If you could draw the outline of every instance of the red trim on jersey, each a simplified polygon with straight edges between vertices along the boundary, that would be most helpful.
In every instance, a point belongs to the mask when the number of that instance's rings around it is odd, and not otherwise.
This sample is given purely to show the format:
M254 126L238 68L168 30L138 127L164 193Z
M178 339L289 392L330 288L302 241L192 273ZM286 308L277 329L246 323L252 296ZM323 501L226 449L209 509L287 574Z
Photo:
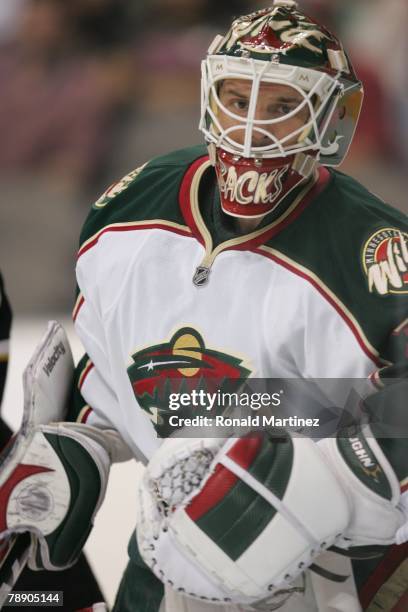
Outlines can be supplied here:
M367 581L362 588L360 592L360 601L363 609L365 610L373 599L376 594L381 587L392 575L396 571L400 565L408 556L408 543L401 545L393 545L370 575Z
M85 381L85 380L90 372L94 367L93 363L89 361L88 363L82 372L79 379L78 385L78 389L81 390Z
M98 243L99 239L103 234L111 232L124 232L149 229L161 229L175 233L184 236L191 237L191 233L190 231L168 225L165 221L159 222L141 221L143 222L135 222L135 225L121 225L107 226L98 232L92 240L84 244L80 249L77 255L77 260L86 252Z
M190 195L192 182L196 173L201 166L209 160L209 156L205 155L194 161L188 168L181 182L179 192L179 203L184 219L186 223L192 231L197 240L204 245L205 242L195 221L192 211Z
M203 488L186 509L187 514L193 521L197 521L220 502L229 492L238 481L238 477L222 465L218 464ZM259 449L262 444L262 436L239 439L230 450L227 455L230 457L243 468L247 469L251 464Z
M81 418L80 422L82 423L86 423L88 420L92 412L92 410L89 406L88 408L85 412Z
M381 361L366 345L358 329L353 322L330 295L325 291L323 287L310 276L306 273L298 269L280 258L276 255L259 249L253 249L258 254L267 257L291 272L309 282L331 305L345 322L355 337L362 350L378 367L382 367L384 365Z
M85 301L84 297L82 295L81 298L78 303L74 309L72 316L73 320L73 322L75 322L80 310L82 307Z
M401 487L401 494L407 492L408 490L408 482L402 486Z

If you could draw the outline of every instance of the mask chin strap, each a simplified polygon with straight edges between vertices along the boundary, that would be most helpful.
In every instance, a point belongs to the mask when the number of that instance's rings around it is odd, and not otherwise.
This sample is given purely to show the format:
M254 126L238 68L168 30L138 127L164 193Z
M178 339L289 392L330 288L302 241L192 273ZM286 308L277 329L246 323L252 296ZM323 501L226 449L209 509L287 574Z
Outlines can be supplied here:
M212 142L208 143L207 142L207 147L209 155L209 159L212 165L213 166L217 165L216 164L217 147L216 147L215 143L210 143Z
M315 157L307 153L301 152L295 155L293 162L291 166L291 169L296 172L305 179L311 176L315 169L317 165L317 154Z

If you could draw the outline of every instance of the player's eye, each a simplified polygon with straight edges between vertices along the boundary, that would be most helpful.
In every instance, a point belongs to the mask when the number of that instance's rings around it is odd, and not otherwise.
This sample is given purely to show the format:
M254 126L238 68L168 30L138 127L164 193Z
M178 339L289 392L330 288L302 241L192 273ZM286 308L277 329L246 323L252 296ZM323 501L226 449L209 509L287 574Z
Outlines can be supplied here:
M229 105L228 105L231 111L237 114L242 115L246 115L248 110L249 105L249 101L245 98L234 98L229 101Z
M293 105L286 104L282 104L278 109L278 111L279 113L284 115L289 114L293 109L294 111L295 106Z
M298 104L296 103L280 103L278 104L272 105L269 110L270 114L275 117L279 117L288 115L290 113L297 108Z

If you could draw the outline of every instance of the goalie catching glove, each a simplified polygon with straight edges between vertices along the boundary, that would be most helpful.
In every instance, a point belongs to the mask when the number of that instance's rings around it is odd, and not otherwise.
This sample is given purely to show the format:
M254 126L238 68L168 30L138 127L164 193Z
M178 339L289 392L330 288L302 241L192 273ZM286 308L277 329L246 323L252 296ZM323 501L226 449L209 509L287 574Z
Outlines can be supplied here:
M146 563L163 582L190 596L221 603L227 601L248 605L278 597L308 567L316 561L320 552L334 544L339 547L392 544L408 517L401 504L399 484L389 463L374 439L367 438L371 431L367 428L353 439L326 439L318 444L306 438L258 434L240 439L167 439L155 454L147 467L138 492L139 518L137 536L140 551Z
M116 431L98 429L84 424L64 423L73 376L73 362L68 340L62 327L53 321L24 373L24 411L22 427L0 458L0 606L26 563L33 569L59 570L71 566L76 560L91 530L94 517L104 498L111 461L129 458Z

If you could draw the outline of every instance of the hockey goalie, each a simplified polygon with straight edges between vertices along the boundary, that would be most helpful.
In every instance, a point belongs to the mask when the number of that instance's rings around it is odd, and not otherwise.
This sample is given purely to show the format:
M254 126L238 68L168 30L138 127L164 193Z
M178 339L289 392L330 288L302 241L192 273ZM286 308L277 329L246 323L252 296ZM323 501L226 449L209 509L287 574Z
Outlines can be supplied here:
M27 372L25 414L22 428L1 463L3 584L11 586L20 566L56 568L70 565L85 540L104 493L110 462L131 455L147 466L138 488L138 520L129 545L129 562L118 590L113 612L212 612L219 611L346 612L379 609L395 612L407 609L407 502L408 480L406 417L408 338L408 225L406 216L377 197L353 178L338 171L352 142L363 100L363 86L340 40L290 0L273 0L271 6L233 20L226 34L215 37L202 64L201 113L199 128L206 143L160 155L127 174L94 202L82 230L76 268L78 294L72 318L87 355L77 366L75 387L82 398L73 414L72 405L64 407L69 374L65 341L46 339ZM177 437L165 428L170 409L166 395L174 380L176 392L214 386L216 378L226 381L242 379L329 379L335 386L354 378L367 384L363 415L354 429L317 441L275 429L242 437ZM396 435L390 437L378 427L394 415Z

